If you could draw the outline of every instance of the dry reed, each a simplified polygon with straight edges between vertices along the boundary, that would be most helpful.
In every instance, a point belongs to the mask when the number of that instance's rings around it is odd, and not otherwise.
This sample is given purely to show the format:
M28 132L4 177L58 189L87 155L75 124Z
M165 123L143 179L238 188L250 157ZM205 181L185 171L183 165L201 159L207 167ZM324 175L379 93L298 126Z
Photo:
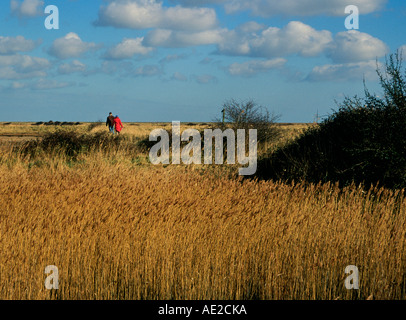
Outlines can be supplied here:
M27 166L21 160L9 165L4 160L0 166L0 299L306 299L365 299L372 295L377 299L405 299L405 257L406 209L403 191L372 189L368 192L354 186L341 190L333 185L290 185L274 182L243 181L206 173L192 166L147 167L118 162L113 165L99 155L90 155L83 164L70 167L57 161L45 166ZM360 272L360 290L347 290L344 285L346 265L356 265ZM59 290L47 290L44 285L46 265L56 265L59 270Z

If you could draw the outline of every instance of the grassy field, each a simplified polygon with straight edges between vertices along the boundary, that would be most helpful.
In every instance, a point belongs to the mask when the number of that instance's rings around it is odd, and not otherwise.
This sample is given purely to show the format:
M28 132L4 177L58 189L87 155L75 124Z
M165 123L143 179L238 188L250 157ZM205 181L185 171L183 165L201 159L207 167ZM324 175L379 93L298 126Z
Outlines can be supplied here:
M55 151L36 158L25 157L11 149L23 141L33 139L55 129L55 127L25 123L0 124L0 241L1 245L0 268L0 299L305 299L404 299L406 292L405 272L406 208L404 192L373 188L368 191L353 185L344 189L329 184L319 185L287 184L271 181L244 180L235 176L234 166L187 166L183 165L155 166L148 163L148 154L141 150L133 154L119 148L111 151L94 150L80 155L72 160ZM124 133L129 141L147 136L153 128L169 128L171 124L125 123ZM47 265L56 265L59 271L59 290L47 290L44 285L45 277L44 270ZM359 290L347 290L344 285L347 265L356 265L360 271ZM298 135L308 124L282 124L283 133L275 145L284 143ZM106 127L84 123L68 128L83 133L104 131ZM185 127L204 128L206 124L181 124Z

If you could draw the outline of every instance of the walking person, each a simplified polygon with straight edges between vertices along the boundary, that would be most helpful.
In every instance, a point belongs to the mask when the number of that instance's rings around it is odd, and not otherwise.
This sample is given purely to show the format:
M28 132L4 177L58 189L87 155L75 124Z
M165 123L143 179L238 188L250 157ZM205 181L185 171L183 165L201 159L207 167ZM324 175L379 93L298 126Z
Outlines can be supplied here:
M122 123L119 117L118 116L117 114L114 119L115 130L117 134L121 134L120 133L123 127Z
M106 125L107 127L108 125L110 133L114 133L114 126L115 124L114 119L115 119L112 113L113 112L110 112L108 118L107 116Z

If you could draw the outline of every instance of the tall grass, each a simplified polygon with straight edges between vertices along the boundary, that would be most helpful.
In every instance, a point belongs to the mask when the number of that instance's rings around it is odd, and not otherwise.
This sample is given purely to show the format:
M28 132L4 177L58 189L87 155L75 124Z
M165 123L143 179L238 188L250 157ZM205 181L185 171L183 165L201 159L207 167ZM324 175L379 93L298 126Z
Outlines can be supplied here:
M371 295L377 299L405 299L405 256L406 210L404 192L372 188L368 193L354 185L342 189L330 184L305 186L272 182L229 179L225 177L203 174L192 167L142 167L120 162L111 165L100 155L86 155L84 165L32 166L29 170L22 160L10 166L2 162L0 169L0 299L337 299L365 299ZM346 265L357 265L360 272L360 290L347 290L344 286ZM46 265L56 265L59 270L59 290L49 292L44 286Z

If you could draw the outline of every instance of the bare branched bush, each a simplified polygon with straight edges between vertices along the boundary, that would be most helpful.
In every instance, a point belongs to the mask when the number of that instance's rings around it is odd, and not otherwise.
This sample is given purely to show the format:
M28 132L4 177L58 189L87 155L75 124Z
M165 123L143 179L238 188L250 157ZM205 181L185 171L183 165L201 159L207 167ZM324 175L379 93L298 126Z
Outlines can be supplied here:
M254 100L251 99L245 102L232 99L227 101L223 105L223 119L217 118L214 121L216 126L224 128L227 127L235 130L240 129L244 129L247 131L250 129L257 129L257 135L258 143L270 142L276 139L279 135L280 131L275 122L279 119L279 116L269 112L267 108L257 104Z

